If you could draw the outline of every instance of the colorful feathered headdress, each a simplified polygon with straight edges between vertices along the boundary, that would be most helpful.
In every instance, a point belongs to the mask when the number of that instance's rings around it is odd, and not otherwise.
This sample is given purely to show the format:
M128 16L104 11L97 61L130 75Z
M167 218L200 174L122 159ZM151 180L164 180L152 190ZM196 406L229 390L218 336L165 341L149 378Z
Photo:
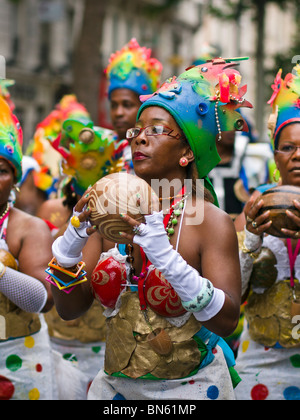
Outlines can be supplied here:
M35 184L36 186L49 194L55 190L55 183L60 175L59 171L61 159L61 155L51 147L51 142L55 140L60 134L62 130L62 126L64 121L70 118L77 118L83 121L90 121L90 117L88 111L82 104L78 102L76 96L72 94L68 95L65 95L45 119L37 125L33 141L28 152L37 162L42 170L35 174Z
M279 136L281 131L286 125L297 122L300 122L300 65L298 65L293 69L293 73L288 73L284 79L282 79L282 68L278 72L273 85L272 84L273 93L271 98L267 103L272 106L272 113L269 118L268 127L270 130L270 134L273 147L276 148L278 144Z
M23 135L22 131L21 126L17 118L12 112L7 102L0 96L0 156L8 161L15 170L16 181L20 181L22 177L22 151Z
M8 104L12 112L15 110L15 105L11 98L10 92L9 91L9 87L13 86L15 83L15 81L14 80L6 79L0 79L0 95Z
M111 173L120 171L123 167L123 149L128 144L126 140L116 143L114 137L114 133L110 130L95 126L91 120L83 122L82 120L73 118L64 121L60 135L51 142L53 148L59 152L62 157L62 167L63 173L73 178L73 185L77 193L82 195L87 188L95 183L102 177Z
M139 97L143 103L139 111L138 117L147 106L159 106L169 111L185 135L193 151L198 172L199 178L204 178L206 182L206 187L214 194L207 176L212 169L219 163L220 159L216 145L217 136L221 141L221 132L234 130L247 131L247 124L236 110L242 107L253 107L243 97L247 91L247 86L241 86L241 74L233 68L238 65L232 60L220 59L209 60L203 65L191 67L178 77L174 77L166 81L155 94Z
M109 97L113 89L124 88L129 89L140 95L153 93L159 86L162 69L162 64L156 59L151 56L152 50L145 47L141 47L134 37L129 43L124 46L121 50L111 55L108 67L105 69L109 83L108 92Z

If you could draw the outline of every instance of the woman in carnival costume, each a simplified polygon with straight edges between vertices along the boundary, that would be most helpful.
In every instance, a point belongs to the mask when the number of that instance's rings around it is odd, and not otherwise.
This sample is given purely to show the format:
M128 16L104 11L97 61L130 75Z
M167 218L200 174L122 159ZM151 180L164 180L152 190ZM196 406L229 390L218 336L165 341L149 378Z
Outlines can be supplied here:
M133 127L136 121L136 117L141 104L139 97L143 95L151 94L156 91L160 84L160 78L162 70L162 64L156 59L151 56L152 51L148 48L140 46L134 37L121 50L114 53L110 56L109 64L105 70L108 81L108 96L110 103L110 112L111 120L117 139L121 140L126 138L126 133L129 128ZM124 154L127 171L132 171L132 165L130 147L125 149Z
M235 362L232 351L220 337L229 335L235 328L239 318L240 298L240 272L236 235L233 223L229 216L212 203L218 203L206 174L219 162L215 141L216 135L221 135L221 130L243 129L243 121L235 108L251 105L241 98L247 89L239 87L241 76L234 68L234 63L219 59L198 67L191 68L180 76L167 80L156 93L141 98L144 102L140 109L136 126L126 132L131 145L135 173L150 184L152 179L179 181L181 189L170 191L172 207L160 212L145 216L146 223L141 225L126 215L119 215L133 228L132 235L121 233L122 238L134 244L128 246L129 255L124 264L128 266L130 273L135 269L135 275L127 279L132 286L126 288L114 301L115 308L106 312L108 329L104 370L100 371L90 387L88 399L234 399L233 386L240 382L233 367ZM56 240L52 248L60 278L66 281L71 272L70 266L77 263L82 257L81 251L86 239L81 239L94 231L87 221L91 210L83 209L90 197L84 196L75 207L80 224L76 229L70 224L64 236ZM55 305L64 319L73 319L88 309L95 298L88 281L79 285L68 296L53 286ZM162 355L148 343L152 331L160 327L166 334L170 349ZM206 187L199 196L186 189L185 180L190 179L196 184L199 177ZM155 290L151 298L143 290L148 281ZM202 216L195 224L195 209L203 209ZM162 302L156 299L160 291L166 295ZM104 270L100 263L95 271ZM124 271L123 263L119 263L119 270ZM160 196L160 202L165 203L165 197ZM108 250L103 243L103 252ZM112 283L111 292L115 293ZM102 298L100 290L98 298Z
M120 171L123 167L122 149L127 145L126 141L116 143L113 138L112 131L95 126L86 113L78 113L62 121L59 134L54 138L49 138L51 145L60 155L62 172L66 178L63 197L47 201L40 210L39 216L45 219L52 228L54 236L58 237L63 234L73 213L73 208L86 189L107 174ZM99 303L95 301L95 303L85 315L73 322L66 322L61 319L54 307L46 316L52 346L57 362L56 366L59 400L73 400L86 399L88 387L102 365L104 359L106 330L105 325L105 319L102 314L103 310ZM88 255L85 260L92 266L97 263L97 258L91 250L98 249L101 238L94 235L88 242L85 249Z
M22 176L22 131L19 123L4 100L0 97L0 182L1 186L0 203L1 212L0 221L0 327L0 400L44 400L56 398L56 387L53 378L53 366L51 348L46 324L41 313L51 309L53 302L49 285L45 281L44 268L51 253L52 237L46 224L39 219L14 208L9 196Z
M300 268L299 255L299 231L283 230L287 240L264 233L271 225L268 210L259 216L258 212L263 205L263 197L255 204L255 198L261 194L257 191L245 206L245 231L240 233L241 245L240 255L242 275L242 292L247 302L245 309L246 321L237 362L237 369L243 380L236 393L238 399L300 400L299 364L300 354L299 349L300 345L299 330L293 318L295 299L300 298L299 273ZM278 73L273 86L274 93L268 103L273 106L269 122L275 162L281 177L281 185L300 186L299 170L300 164L300 155L297 149L300 145L300 68L299 66L282 80L282 70ZM300 230L300 219L287 211L287 215L292 218ZM294 201L295 207L300 210L300 202ZM269 184L265 189L274 186Z

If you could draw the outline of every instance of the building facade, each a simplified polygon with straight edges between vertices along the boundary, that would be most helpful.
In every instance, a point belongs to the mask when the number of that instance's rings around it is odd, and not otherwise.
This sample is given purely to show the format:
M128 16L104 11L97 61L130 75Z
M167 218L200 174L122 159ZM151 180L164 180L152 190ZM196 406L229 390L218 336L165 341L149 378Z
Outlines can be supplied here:
M37 123L45 118L65 93L69 93L72 85L72 55L81 30L85 0L0 0L0 55L6 58L6 77L16 82L10 91L16 106L16 112L22 124L24 132L24 150L32 137ZM164 5L168 0L110 0L106 7L102 41L99 45L99 52L102 62L102 68L106 67L110 54L120 48L134 36L140 44L152 48L154 55L164 64L163 79L179 73L192 64L193 60L201 54L202 44L207 43L217 45L223 56L252 55L255 36L255 30L250 13L244 15L241 22L222 22L208 14L208 5L212 0L181 0L175 5L160 13L158 7ZM268 56L265 60L270 60L274 51L287 49L292 40L296 25L292 10L288 10L284 13L271 4L268 9L267 44ZM253 103L255 87L253 62L242 67L244 78L250 89L250 99ZM109 123L106 116L101 113L99 122ZM100 100L105 100L104 90L100 95ZM285 35L278 31L279 24ZM99 73L99 82L103 75Z

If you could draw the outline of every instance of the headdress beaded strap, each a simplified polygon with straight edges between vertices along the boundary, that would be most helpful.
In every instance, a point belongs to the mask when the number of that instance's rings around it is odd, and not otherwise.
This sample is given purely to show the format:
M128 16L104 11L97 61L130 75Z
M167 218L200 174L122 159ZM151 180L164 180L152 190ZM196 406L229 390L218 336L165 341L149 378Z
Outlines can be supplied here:
M296 296L296 289L294 275L294 270L295 264L300 248L300 240L297 241L297 244L294 252L293 253L291 239L287 237L287 245L289 258L290 266L290 285L292 289L293 293L293 305L299 305L299 303Z
M293 254L291 239L289 238L287 238L287 245L289 258L290 266L290 283L292 288L296 287L295 286L294 273L294 269L297 256L300 249L300 242L298 239L297 244L295 250L295 251Z

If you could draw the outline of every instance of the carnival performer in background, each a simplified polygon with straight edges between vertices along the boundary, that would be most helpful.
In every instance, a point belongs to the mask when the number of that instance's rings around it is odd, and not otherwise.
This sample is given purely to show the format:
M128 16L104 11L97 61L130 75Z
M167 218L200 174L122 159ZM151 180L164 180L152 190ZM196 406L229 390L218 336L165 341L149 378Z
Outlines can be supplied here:
M48 200L52 195L52 194L56 196L56 182L45 167L43 170L32 156L28 156L24 155L22 161L22 176L21 180L18 184L18 194L17 192L14 207L34 216L37 216L40 208L44 202Z
M244 205L249 199L252 193L259 185L264 184L270 180L270 169L273 164L273 157L270 144L261 142L254 142L249 127L249 132L237 132L235 131L223 132L221 140L216 139L217 150L221 158L220 163L210 172L209 176L218 197L220 207L229 214L234 221L237 231L240 227L240 215L243 211ZM242 304L240 315L240 321L237 329L231 337L225 339L236 355L240 344L240 337L243 329L244 319L244 307Z
M250 133L243 133L231 131L231 132L222 133L222 139L216 143L218 151L222 161L213 169L209 175L214 187L219 200L220 207L228 213L235 220L238 215L243 211L243 207L250 197L252 192L260 185L268 182L270 178L270 171L269 169L273 162L273 155L269 144L255 141L251 138Z
M110 103L110 115L113 128L116 134L116 140L121 140L126 139L126 134L127 130L135 125L137 113L141 104L139 97L141 95L153 94L160 85L160 78L162 71L162 64L156 59L151 57L152 51L148 48L140 46L134 37L119 51L112 54L110 58L109 63L105 71L107 76L108 84L108 96ZM130 145L124 151L125 162L127 171L132 172L133 167L131 157Z
M11 199L11 192L22 177L22 131L18 120L12 113L7 103L0 97L0 183L1 187L0 200L0 313L0 400L50 400L56 398L56 388L53 372L54 368L50 343L47 326L41 313L51 309L53 302L50 288L45 279L45 265L51 252L52 237L46 224L39 219L14 208Z
M236 229L240 228L239 217L254 188L269 181L269 168L273 162L273 157L269 143L259 142L255 136L255 131L250 122L245 117L243 113L239 110L243 119L247 122L248 128L248 132L242 132L234 130L222 133L222 137L216 136L216 145L218 153L221 159L217 166L208 174L217 196L220 208L227 212L235 222ZM231 336L226 338L226 342L230 345L236 356L239 347L241 334L243 329L244 317L244 309L242 305L240 313L240 320L237 329ZM201 65L205 68L205 60L210 61L220 54L216 47L207 44L203 44L200 55L193 64Z
M121 237L134 244L127 247L128 257L122 262L122 256L115 247L109 251L104 242L102 250L115 257L120 271L127 267L130 274L135 269L135 275L126 279L132 286L125 289L106 313L108 330L104 371L100 371L90 387L89 399L234 399L233 387L240 381L234 370L234 358L229 346L219 337L229 335L235 328L239 318L240 300L240 272L236 234L233 223L229 216L218 208L215 194L207 175L219 161L215 140L216 135L238 126L243 129L241 118L234 108L251 105L240 95L240 75L233 67L232 63L219 59L207 65L207 70L195 67L165 82L156 93L141 98L143 104L140 108L136 125L127 131L127 138L131 144L135 174L150 184L153 179L167 179L173 187L169 191L173 207L145 216L147 222L141 225L127 215L119 215L133 228L132 235L121 233ZM59 279L67 281L71 273L69 268L81 260L85 261L86 236L95 230L86 222L90 215L90 210L84 207L90 198L84 195L75 208L80 224L75 230L71 223L65 234L54 242L53 249ZM91 281L79 285L67 295L54 286L52 290L58 311L64 319L73 319L85 312L94 301L94 292L101 299L101 290L91 289ZM149 345L147 337L159 327L166 331L171 348L162 356ZM203 180L204 195L185 190L185 180L190 179L196 187L198 178ZM203 207L203 219L192 225L190 217ZM141 292L150 280L154 290L152 297ZM100 272L106 277L113 273L109 270L103 274L102 258L93 274ZM157 301L154 296L163 288L165 299ZM174 187L173 180L181 182L179 192ZM229 80L230 90L226 92L224 79ZM167 198L159 194L161 204ZM111 283L111 294L117 292Z
M0 79L0 97L2 97L6 102L9 106L12 112L14 112L15 108L15 105L11 97L11 95L9 89L9 88L15 84L15 82L14 80L6 79Z
M287 210L287 214L299 227L296 231L284 230L286 239L264 234L271 225L269 210L258 216L259 211L263 205L263 197L255 203L255 197L260 196L260 192L256 192L245 207L245 229L241 234L241 247L240 256L242 275L242 293L247 302L245 309L246 320L237 361L237 367L243 383L235 390L238 400L285 400L300 400L299 362L300 354L299 350L300 344L299 333L293 334L297 325L293 321L292 310L296 299L300 299L300 289L299 282L300 274L299 243L300 219ZM281 185L300 186L300 154L298 149L300 145L300 66L298 66L282 80L282 70L278 73L273 86L273 95L268 103L272 105L272 112L269 122L275 162L281 177ZM300 201L294 201L295 207L300 210Z
M73 208L86 189L107 174L123 170L123 148L127 145L127 141L115 142L112 131L94 126L93 122L85 116L78 115L66 120L62 123L61 131L57 137L51 140L51 145L61 156L62 161L61 166L63 174L66 178L63 190L65 196L45 202L39 212L39 216L48 221L56 238L63 234L73 213ZM61 400L81 400L86 398L89 385L104 362L106 328L104 315L102 315L103 309L96 300L94 304L83 317L71 322L66 322L61 319L54 307L46 316L52 345L57 362L56 368L59 396ZM89 239L87 246L91 268L97 263L97 255L93 251L99 249L100 238L97 234ZM64 361L69 360L68 366Z

